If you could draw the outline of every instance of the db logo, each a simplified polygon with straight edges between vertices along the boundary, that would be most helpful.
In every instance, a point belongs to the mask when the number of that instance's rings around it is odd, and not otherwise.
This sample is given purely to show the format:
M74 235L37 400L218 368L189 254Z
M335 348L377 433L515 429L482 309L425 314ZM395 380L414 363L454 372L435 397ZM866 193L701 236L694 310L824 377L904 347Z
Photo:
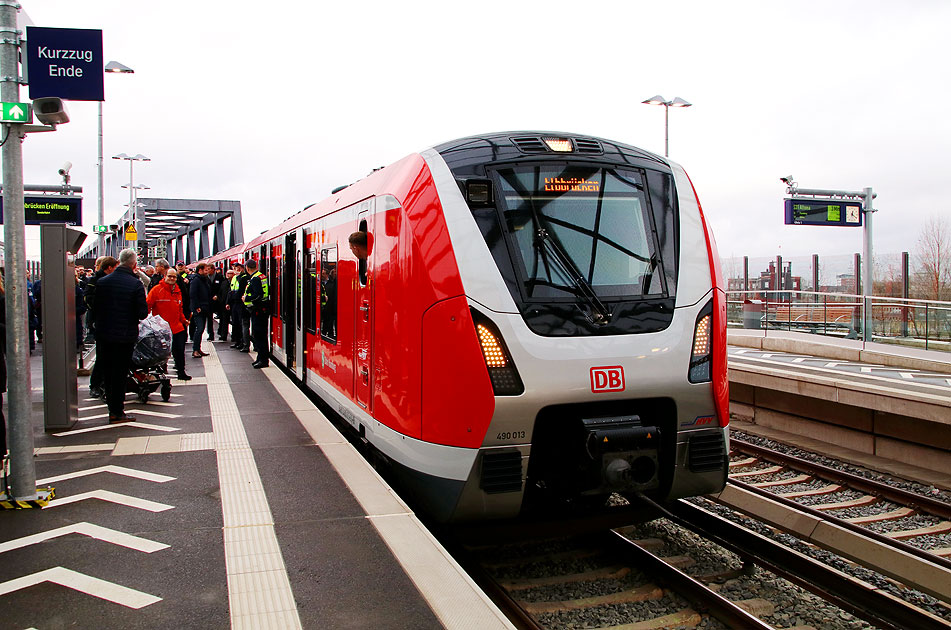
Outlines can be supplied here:
M596 367L590 369L591 389L593 393L624 391L625 387L624 373L622 366L609 366L607 367Z

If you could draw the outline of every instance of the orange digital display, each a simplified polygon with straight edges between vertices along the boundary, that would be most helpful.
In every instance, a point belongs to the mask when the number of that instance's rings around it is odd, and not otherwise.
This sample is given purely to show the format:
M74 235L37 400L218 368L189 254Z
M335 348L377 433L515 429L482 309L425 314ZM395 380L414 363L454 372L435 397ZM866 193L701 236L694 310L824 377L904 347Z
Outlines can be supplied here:
M546 177L544 181L544 186L543 190L546 192L573 192L577 191L590 192L600 192L600 182L573 177L569 178L554 177L550 178Z

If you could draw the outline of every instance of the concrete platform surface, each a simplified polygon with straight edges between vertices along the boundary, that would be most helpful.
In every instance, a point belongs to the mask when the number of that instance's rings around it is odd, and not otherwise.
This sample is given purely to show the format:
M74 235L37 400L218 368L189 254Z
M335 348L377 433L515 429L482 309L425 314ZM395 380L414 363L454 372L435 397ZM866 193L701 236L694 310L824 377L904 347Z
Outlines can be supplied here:
M738 329L728 329L728 345L783 352L795 352L829 358L929 371L941 372L951 374L951 353L937 350L929 350L898 345L828 337L821 335L788 331Z

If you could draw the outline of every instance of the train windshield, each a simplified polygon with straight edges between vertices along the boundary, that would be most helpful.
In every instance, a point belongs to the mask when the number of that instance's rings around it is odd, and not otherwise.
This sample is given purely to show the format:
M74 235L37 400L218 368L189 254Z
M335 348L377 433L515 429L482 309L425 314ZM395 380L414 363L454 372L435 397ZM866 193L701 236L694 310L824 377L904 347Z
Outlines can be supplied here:
M530 299L583 298L597 311L604 311L600 299L664 294L663 281L642 174L638 171L592 165L548 163L542 165L529 165L497 169L499 197L505 225L517 255L526 297Z

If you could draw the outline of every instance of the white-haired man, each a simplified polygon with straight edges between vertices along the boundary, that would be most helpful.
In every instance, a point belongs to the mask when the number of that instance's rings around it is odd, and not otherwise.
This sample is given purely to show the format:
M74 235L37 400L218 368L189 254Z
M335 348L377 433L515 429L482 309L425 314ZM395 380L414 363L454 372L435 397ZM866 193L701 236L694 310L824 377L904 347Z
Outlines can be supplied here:
M95 299L95 316L97 351L97 365L101 360L104 370L104 386L109 415L109 422L128 422L136 419L124 413L125 386L128 372L131 366L133 349L138 338L138 323L149 314L143 285L135 273L137 254L133 248L120 251L117 267L114 272L101 278L97 283Z

